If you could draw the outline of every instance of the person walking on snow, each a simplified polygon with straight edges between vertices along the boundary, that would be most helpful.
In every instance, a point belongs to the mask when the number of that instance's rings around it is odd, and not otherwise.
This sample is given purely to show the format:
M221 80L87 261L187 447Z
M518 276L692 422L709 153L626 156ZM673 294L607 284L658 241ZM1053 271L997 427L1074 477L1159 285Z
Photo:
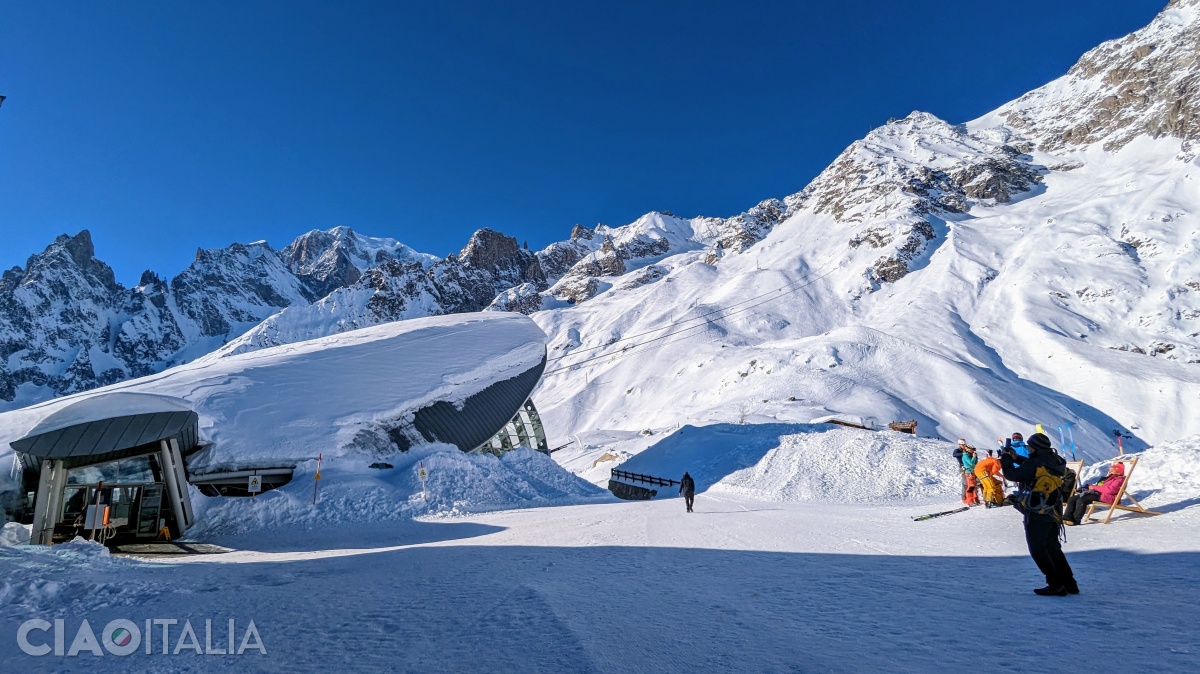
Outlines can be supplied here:
M1079 590L1071 568L1062 550L1059 538L1060 526L1056 507L1051 513L1042 514L1022 509L1028 550L1032 558L1045 577L1047 586L1033 591L1038 595L1065 596L1069 594L1078 594ZM1003 475L1009 480L1018 483L1020 491L1026 493L1032 491L1038 479L1039 468L1051 476L1063 477L1066 470L1066 460L1054 451L1049 438L1045 434L1038 433L1031 436L1028 442L1029 458L1017 463L1015 447L1006 447L1000 458Z
M963 493L963 504L969 506L974 506L979 504L978 484L974 471L977 464L977 449L967 444L961 439L960 446L962 450L960 472L962 473L964 486Z
M693 512L693 508L695 491L695 482L686 470L680 482L680 488L679 493L683 495L685 499L686 508L689 513Z
M1064 515L1064 525L1073 526L1079 525L1089 505L1097 501L1111 505L1125 480L1123 463L1118 461L1111 465L1105 478L1093 485L1086 485L1083 489L1079 490L1068 500Z

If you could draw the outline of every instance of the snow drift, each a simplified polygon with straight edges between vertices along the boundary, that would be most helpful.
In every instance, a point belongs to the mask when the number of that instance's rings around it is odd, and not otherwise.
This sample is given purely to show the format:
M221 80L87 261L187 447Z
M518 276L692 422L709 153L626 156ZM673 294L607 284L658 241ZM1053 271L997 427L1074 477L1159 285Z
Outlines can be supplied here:
M754 501L805 501L876 504L900 502L923 502L957 497L960 477L952 456L953 447L948 443L891 432L874 432L821 424L715 424L701 427L685 426L618 466L620 470L677 479L687 470L696 481L698 491L732 494ZM660 489L667 496L671 489Z

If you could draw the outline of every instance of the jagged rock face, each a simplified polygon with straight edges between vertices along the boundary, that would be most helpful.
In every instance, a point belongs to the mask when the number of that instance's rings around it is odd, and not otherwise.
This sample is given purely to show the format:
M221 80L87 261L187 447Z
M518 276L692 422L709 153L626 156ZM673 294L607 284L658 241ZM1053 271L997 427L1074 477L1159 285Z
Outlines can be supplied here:
M92 346L109 342L113 330L112 319L123 302L123 289L115 281L112 269L95 258L90 234L86 230L73 237L59 236L43 253L29 257L25 268L10 269L0 280L0 399L13 400L19 387L25 384L65 391L78 390L95 382L110 382L122 378L111 365L100 358L93 362Z
M296 240L284 256L261 243L198 251L194 263L169 282L147 270L133 289L117 284L111 268L96 258L90 235L86 230L74 236L61 236L41 253L30 257L25 267L11 269L0 278L0 408L87 389L154 372L195 357L235 337L285 307L308 305L325 286L361 276L361 269L346 269L346 260L365 265L367 252L381 260L390 256L371 249L379 240L358 237L346 228ZM416 262L422 276L425 267Z
M668 276L668 270L658 265L650 265L627 275L625 279L617 286L622 290L631 290L657 281Z
M658 251L666 252L666 240L643 241L635 239L619 250L610 236L605 236L599 249L587 255L574 265L550 291L553 296L573 303L582 302L595 296L600 288L599 277L619 276L627 272L625 260L637 257L645 257Z
M307 306L297 305L266 319L229 345L228 351L241 352L392 321L433 315L477 311L486 309L531 312L540 309L540 298L535 295L547 286L539 255L519 247L516 239L485 228L476 232L462 251L426 266L427 259L410 257L413 261L391 260L364 272L358 280Z
M1185 159L1195 158L1200 136L1200 73L1197 46L1200 41L1200 3L1196 0L1174 0L1150 25L1123 38L1104 43L1084 55L1064 77L1034 91L999 109L996 114L1006 125L1036 141L1039 150L1050 152L1097 144L1110 151L1120 149L1140 135L1157 138L1165 136L1183 139Z
M541 267L539 258L534 254L520 247L516 239L485 228L475 232L458 257L458 262L464 267L486 273L498 287L489 297L494 297L496 293L505 288L527 282L544 287L546 283L546 277Z
M742 252L764 238L774 227L792 214L793 210L782 200L768 198L746 212L727 219L705 218L702 226L706 227L718 232L716 239L723 251Z
M576 264L587 255L597 249L590 230L584 230L588 232L588 237L577 237L573 230L571 240L553 243L535 254L548 282L554 282L561 278Z
M313 293L286 266L276 251L262 243L249 245L233 244L227 248L198 251L195 262L170 282L171 291L182 315L199 326L201 335L206 337L229 334L238 324L254 324L282 308L296 304L304 304L313 299Z
M975 133L960 125L952 125L926 113L917 112L904 119L892 121L852 145L806 189L790 198L791 209L829 215L842 225L857 225L848 241L853 260L857 251L879 251L862 271L870 292L909 274L940 242L934 222L957 218L974 207L1006 203L1041 184L1046 169L1007 143L1011 135L994 130Z
M361 236L345 225L328 230L313 230L300 236L280 252L285 264L303 283L314 298L324 297L334 290L352 285L360 278L364 270L378 267L392 260L415 262L428 266L437 260L434 256L419 254L394 239Z
M524 283L516 287L500 293L486 309L490 311L501 311L522 313L528 315L541 310L543 306L542 297L537 286L531 283Z

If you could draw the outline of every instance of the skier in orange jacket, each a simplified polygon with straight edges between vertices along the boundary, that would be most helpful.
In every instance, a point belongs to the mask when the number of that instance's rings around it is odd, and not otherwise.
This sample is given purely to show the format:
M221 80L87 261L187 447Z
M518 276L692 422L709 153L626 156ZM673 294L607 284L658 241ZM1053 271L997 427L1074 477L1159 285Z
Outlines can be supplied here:
M1002 482L1002 470L1000 461L993 456L993 451L988 449L986 457L978 461L974 469L974 474L982 486L984 503L987 508L1002 506L1005 500L1004 488Z

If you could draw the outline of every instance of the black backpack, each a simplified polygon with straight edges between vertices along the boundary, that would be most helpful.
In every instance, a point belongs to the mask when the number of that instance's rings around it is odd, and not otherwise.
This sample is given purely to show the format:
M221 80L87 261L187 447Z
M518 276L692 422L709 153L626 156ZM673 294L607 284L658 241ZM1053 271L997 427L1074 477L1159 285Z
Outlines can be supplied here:
M1074 470L1067 468L1062 478L1061 495L1062 501L1066 500L1075 493L1078 478L1077 474Z

